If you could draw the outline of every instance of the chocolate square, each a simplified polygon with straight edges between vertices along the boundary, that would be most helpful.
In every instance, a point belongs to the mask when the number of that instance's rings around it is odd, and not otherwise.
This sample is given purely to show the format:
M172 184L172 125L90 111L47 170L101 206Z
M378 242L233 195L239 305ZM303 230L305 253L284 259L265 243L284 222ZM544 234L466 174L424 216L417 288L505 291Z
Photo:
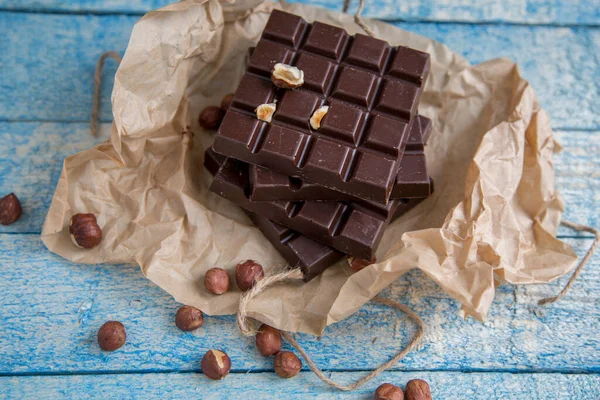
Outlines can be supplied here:
M347 66L343 67L337 79L337 83L331 95L332 97L350 102L362 107L369 108L376 92L380 79L378 76L366 71Z
M303 49L314 52L314 53L323 55L336 60L340 59L344 48L350 36L341 28L336 27L319 22L314 22L305 42L303 46Z
M295 48L298 47L307 24L301 17L288 13L277 10L273 10L263 32L263 37L289 45Z
M294 65L304 72L304 87L320 94L325 94L329 87L337 66L336 64L322 57L307 53L300 53Z
M366 111L349 105L343 102L332 100L329 106L329 110L321 122L321 126L318 132L322 134L333 138L337 138L346 142L356 145L361 137L364 127L367 114Z
M390 50L390 47L387 42L364 35L360 34L356 34L346 57L345 62L364 67L379 73L382 72Z

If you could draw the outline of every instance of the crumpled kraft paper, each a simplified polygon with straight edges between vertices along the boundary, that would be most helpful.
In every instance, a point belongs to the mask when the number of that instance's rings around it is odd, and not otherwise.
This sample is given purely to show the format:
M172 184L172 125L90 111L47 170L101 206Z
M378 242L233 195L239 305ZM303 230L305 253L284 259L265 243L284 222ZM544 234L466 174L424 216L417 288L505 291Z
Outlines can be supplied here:
M318 20L341 26L351 33L362 32L351 16L299 4L292 5L258 1L235 3L186 0L150 13L136 24L126 53L116 75L112 99L114 119L110 141L67 158L41 236L49 250L78 263L138 263L145 275L184 304L194 305L210 315L235 313L240 293L236 287L220 297L209 294L203 287L204 272L215 265L232 271L239 260L256 259L271 273L285 265L283 260L239 208L209 192L210 175L202 167L203 152L215 133L201 130L196 120L201 108L220 103L222 96L235 90L243 72L247 48L256 43L272 9L279 7L302 16L309 21ZM552 155L557 148L547 115L540 107L533 90L520 75L517 65L502 58L474 66L441 44L381 22L366 21L380 39L430 52L432 68L419 111L432 120L434 130L425 152L436 189L434 195L389 227L377 252L378 263L354 274L343 260L309 283L272 287L250 303L250 316L281 329L320 334L327 325L346 318L409 269L419 268L462 305L465 313L483 320L494 297L496 281L525 284L549 282L574 268L577 257L569 246L555 238L564 205L555 188ZM81 212L95 213L105 236L99 248L82 251L71 244L68 225L71 215Z

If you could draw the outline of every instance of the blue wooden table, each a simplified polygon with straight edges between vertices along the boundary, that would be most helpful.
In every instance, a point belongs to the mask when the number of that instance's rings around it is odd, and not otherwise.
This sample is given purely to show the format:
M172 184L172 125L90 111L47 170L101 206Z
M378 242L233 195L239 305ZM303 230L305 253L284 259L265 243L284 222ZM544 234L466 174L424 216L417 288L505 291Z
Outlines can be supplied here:
M567 278L543 286L501 286L486 323L460 319L459 305L416 270L399 279L381 295L406 303L424 319L427 329L423 347L355 393L341 393L324 386L308 369L290 381L279 379L272 371L272 362L258 355L251 340L240 337L232 317L208 317L200 331L183 334L172 323L178 303L144 278L136 266L76 265L48 252L38 237L65 157L107 139L111 120L110 91L116 67L109 61L103 91L100 138L90 138L88 127L95 62L106 49L124 52L133 25L144 12L167 3L162 0L0 0L0 195L14 191L22 200L25 213L16 224L0 228L0 399L113 398L368 398L380 383L387 381L402 385L413 377L429 380L435 399L599 399L600 391L600 256L594 257L563 301L542 309L536 301L558 292ZM556 136L565 149L555 157L557 184L567 203L565 219L600 227L597 205L600 194L600 0L485 0L460 2L444 0L372 0L364 13L442 42L475 63L502 56L516 60L551 117ZM321 339L300 335L301 344L313 355L317 364L336 380L349 383L386 360L413 335L413 327L385 306L369 304L349 319L328 328ZM223 382L211 382L200 373L200 359L208 348L225 348L232 359L233 371ZM128 344L115 353L100 352L95 340L97 329L108 319L121 320L128 328ZM582 255L592 242L591 236L561 228L558 235ZM341 0L314 0L315 4L339 10Z

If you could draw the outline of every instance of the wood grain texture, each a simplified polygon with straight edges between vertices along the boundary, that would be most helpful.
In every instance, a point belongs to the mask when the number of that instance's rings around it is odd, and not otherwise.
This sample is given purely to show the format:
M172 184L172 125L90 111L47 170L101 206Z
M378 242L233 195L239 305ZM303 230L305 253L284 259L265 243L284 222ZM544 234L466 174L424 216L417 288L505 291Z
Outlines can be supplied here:
M0 374L156 372L198 372L201 356L210 348L224 349L232 359L233 371L242 373L272 370L272 360L259 356L252 339L240 337L233 317L207 317L203 327L192 333L182 333L174 326L174 314L179 305L169 296L144 278L136 266L76 265L48 252L35 235L0 235L0 292L2 296L0 315L3 333L0 337ZM553 284L528 288L500 287L486 323L460 319L458 304L443 293L433 282L417 271L412 271L395 282L382 296L400 301L422 316L426 326L426 336L420 350L410 354L396 366L395 370L424 370L528 372L600 373L600 337L596 334L600 328L600 257L596 256L564 301L547 308L535 306L538 299L556 293L567 278ZM384 305L368 304L353 316L328 328L322 339L299 334L300 341L321 368L331 371L356 371L372 369L390 358L415 332L414 326L405 318ZM102 353L96 343L96 331L106 320L120 320L127 327L128 343L115 353ZM591 239L567 239L580 257L590 244Z
M0 12L0 31L11 32L11 40L3 43L3 50L0 54L0 89L5 96L0 96L0 120L88 121L91 110L92 79L96 61L101 53L110 49L124 53L133 26L138 16L44 15ZM478 63L497 57L508 57L519 63L522 72L536 90L542 104L547 109L555 128L570 129L600 129L600 86L595 83L600 75L600 65L595 57L591 56L600 42L595 30L588 28L560 28L523 26L399 23L399 27L427 36L444 43L474 63ZM111 121L110 94L115 65L111 60L105 73L100 116L103 121ZM31 34L31 26L36 26L35 35Z
M90 137L88 123L14 123L0 122L0 141L5 151L0 152L0 193L15 192L23 203L24 213L21 219L11 226L0 226L0 232L31 233L40 233L61 171L64 158L106 140L109 136L110 124L101 124L100 135L96 138ZM554 157L557 177L556 185L561 192L567 204L565 219L595 226L600 225L600 218L593 205L600 201L600 160L597 156L600 152L600 131L557 131L557 138L564 147L564 151ZM573 231L560 227L559 235L578 235ZM583 237L590 234L579 234Z
M571 399L584 400L596 400L600 387L600 375L479 373L439 372L387 372L354 392L342 392L327 388L311 372L305 372L292 379L284 380L271 373L231 374L222 381L210 381L202 375L194 373L159 374L93 375L15 377L0 377L0 397L19 399L28 398L34 393L37 400L73 397L84 399L104 399L108 398L129 399L184 399L191 398L214 399L264 399L371 399L375 389L380 383L391 382L403 387L409 379L426 379L430 384L433 398L437 400L455 400L459 399L480 400L496 399L511 400ZM359 372L330 373L333 379L348 384L360 378L364 374Z
M391 20L422 21L461 21L469 23L494 22L529 24L568 24L575 25L600 23L600 8L596 0L506 0L502 1L492 0L407 0L403 1L391 0L367 0L363 15L380 19ZM0 9L45 12L142 13L161 7L175 0L132 0L128 1L114 0L0 0ZM293 0L292 2L308 3L336 10L342 10L342 0ZM349 12L354 13L359 2L354 0Z

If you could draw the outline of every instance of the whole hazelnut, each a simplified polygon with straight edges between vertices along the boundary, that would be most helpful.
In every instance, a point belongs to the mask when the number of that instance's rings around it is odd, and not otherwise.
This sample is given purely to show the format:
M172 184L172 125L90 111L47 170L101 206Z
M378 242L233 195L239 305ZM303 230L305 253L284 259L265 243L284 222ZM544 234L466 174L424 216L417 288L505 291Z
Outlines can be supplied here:
M80 248L90 249L95 247L102 241L102 231L97 222L95 215L89 213L87 214L77 214L73 215L70 221L70 233L73 243Z
M214 106L209 106L202 111L199 116L199 123L203 128L211 130L217 129L220 125L224 117L224 111L220 107Z
M14 193L11 193L0 199L0 225L9 225L13 223L21 216L22 210L20 202Z
M99 330L97 336L98 343L101 349L107 351L114 351L122 347L126 342L126 331L124 326L121 322L115 321L107 321Z
M191 306L184 305L178 309L175 319L176 326L181 330L186 332L193 331L201 327L203 323L203 316L201 310Z
M408 382L405 388L405 392L406 400L432 400L429 384L425 381L420 379L415 379Z
M223 111L227 111L229 108L232 102L234 96L233 92L232 94L229 94L223 97L221 104L221 108Z
M280 331L266 324L262 324L259 329L256 335L256 346L258 350L261 355L266 357L277 354L281 350L282 342L281 335Z
M290 378L296 376L300 371L302 367L302 363L298 357L292 352L288 351L281 351L275 355L274 362L274 369L278 376L282 378Z
M224 269L218 268L212 268L206 272L204 280L204 284L207 290L214 294L220 295L224 293L228 290L229 286L229 277L227 273Z
M227 354L219 350L209 350L204 356L201 362L201 368L204 374L209 378L214 380L218 380L222 379L229 373L231 366L231 361Z
M257 281L261 280L264 276L263 266L252 260L247 260L239 263L236 267L235 276L238 287L243 291L247 291L253 287Z
M376 258L375 257L370 261L365 259L357 258L350 256L347 259L351 269L357 272L376 262Z
M404 400L404 395L402 389L392 384L388 383L384 383L377 388L375 394L375 400Z

